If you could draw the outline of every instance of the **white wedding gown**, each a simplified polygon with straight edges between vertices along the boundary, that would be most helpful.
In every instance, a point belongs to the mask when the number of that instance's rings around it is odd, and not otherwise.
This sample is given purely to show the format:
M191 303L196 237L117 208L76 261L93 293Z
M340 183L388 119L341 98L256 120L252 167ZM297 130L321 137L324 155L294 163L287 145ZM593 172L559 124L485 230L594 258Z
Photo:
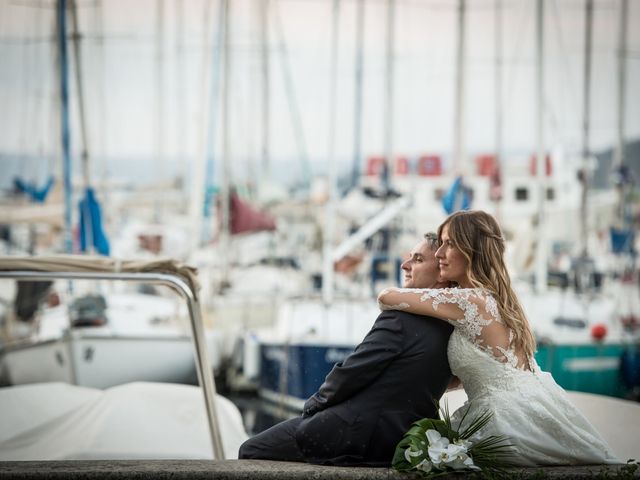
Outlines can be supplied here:
M446 320L455 327L448 344L448 355L451 371L462 381L469 400L451 416L453 425L457 429L463 414L469 410L464 424L487 411L493 413L490 422L476 434L476 439L492 435L506 435L516 451L514 462L523 466L621 463L588 420L574 407L563 389L557 385L549 373L542 372L533 358L528 361L531 371L522 367L523 363L508 345L513 335L500 318L495 300L491 295L479 289L389 289L381 294L392 292L416 294L420 302L408 301L389 306L380 302L381 309L398 309L426 314L425 308L432 309L436 314L446 316ZM415 311L418 304L423 304L421 311Z

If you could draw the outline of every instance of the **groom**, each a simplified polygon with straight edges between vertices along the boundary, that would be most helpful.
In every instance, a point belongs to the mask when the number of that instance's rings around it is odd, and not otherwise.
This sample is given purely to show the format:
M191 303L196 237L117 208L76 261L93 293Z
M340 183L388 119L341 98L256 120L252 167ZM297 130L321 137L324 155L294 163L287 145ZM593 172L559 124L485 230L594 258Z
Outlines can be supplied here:
M369 332L351 355L342 362L335 365L317 392L305 402L302 416L282 422L246 441L239 449L239 459L265 459L335 465L361 465L389 467L395 447L413 422L424 417L438 418L434 402L444 393L451 378L447 357L447 345L452 326L440 320L389 309L380 314ZM441 288L447 286L439 281L439 272L435 252L438 247L437 235L429 233L417 244L401 267L404 273L403 286L407 288Z

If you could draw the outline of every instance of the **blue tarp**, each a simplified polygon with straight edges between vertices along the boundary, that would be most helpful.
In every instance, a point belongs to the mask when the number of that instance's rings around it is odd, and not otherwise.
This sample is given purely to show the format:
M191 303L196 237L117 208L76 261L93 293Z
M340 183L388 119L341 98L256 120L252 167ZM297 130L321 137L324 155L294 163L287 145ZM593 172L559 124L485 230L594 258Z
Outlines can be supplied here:
M629 229L620 229L612 227L611 226L610 231L611 246L613 253L619 254L624 253L633 253L634 243L634 234L633 230Z
M80 218L79 238L81 251L87 251L90 246L94 248L97 253L108 256L110 252L109 242L105 234L102 226L101 211L100 205L95 195L93 188L87 188L83 199L79 202Z
M459 210L468 210L471 206L471 193L468 187L464 186L461 176L458 176L454 181L451 187L442 198L442 205L447 214L451 214Z
M23 193L29 196L34 201L39 203L43 203L55 182L54 178L50 177L47 182L43 187L39 189L32 183L27 182L18 177L14 177L14 188L16 192Z

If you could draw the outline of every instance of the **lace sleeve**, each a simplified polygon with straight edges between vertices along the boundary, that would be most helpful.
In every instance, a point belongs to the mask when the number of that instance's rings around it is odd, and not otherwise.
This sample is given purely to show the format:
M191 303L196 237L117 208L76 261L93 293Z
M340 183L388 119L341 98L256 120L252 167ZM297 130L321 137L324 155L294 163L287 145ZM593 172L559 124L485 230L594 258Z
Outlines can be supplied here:
M378 304L382 310L402 310L418 314L436 317L446 321L463 331L469 339L475 339L481 335L483 327L490 324L495 320L501 323L495 299L480 289L461 289L457 288L441 289L421 289L387 288L378 296Z

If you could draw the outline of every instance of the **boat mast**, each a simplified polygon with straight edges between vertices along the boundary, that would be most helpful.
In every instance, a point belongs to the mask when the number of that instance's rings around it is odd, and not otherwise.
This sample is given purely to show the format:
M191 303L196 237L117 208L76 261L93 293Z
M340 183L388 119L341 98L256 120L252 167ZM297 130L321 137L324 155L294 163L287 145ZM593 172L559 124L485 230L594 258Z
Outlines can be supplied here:
M222 0L223 30L223 57L222 68L223 72L221 97L222 103L222 129L223 133L222 146L222 172L220 197L221 201L221 226L219 246L219 252L222 258L222 274L220 288L224 289L229 283L229 257L231 216L230 215L230 170L229 166L231 149L230 140L230 114L229 103L231 72L230 45L230 14L231 2L227 0Z
M588 204L589 172L590 168L589 164L591 155L589 142L590 128L591 102L591 70L592 48L593 6L593 0L586 0L585 9L585 40L583 102L584 106L583 119L582 160L582 165L580 175L581 185L582 183L580 218L581 238L582 245L581 250L581 255L586 258L588 255Z
M536 263L535 280L535 289L537 293L544 293L547 288L547 269L545 201L546 191L546 174L543 121L544 111L543 95L544 81L544 0L537 0L536 5L536 93L536 142L537 146L536 163L536 171L538 190L537 238L535 256Z
M205 46L202 58L200 78L200 88L203 107L198 110L198 118L196 123L199 127L197 139L198 150L194 161L189 191L190 202L189 209L189 214L192 231L190 238L190 245L192 251L207 242L211 236L211 215L209 202L210 198L207 194L210 190L213 180L213 155L211 146L215 135L215 112L213 99L216 93L218 65L216 61L220 42L214 42L212 49L214 53L212 67L208 48L210 37L211 13L211 3L207 2L204 6L202 20L202 42ZM213 77L215 82L209 83L209 71ZM182 15L179 15L178 25L182 24ZM182 26L178 28L182 33Z
M395 64L394 59L395 37L395 0L387 0L387 29L385 81L384 126L384 153L386 173L386 180L390 180L393 169L393 151L394 147L393 143L394 137L394 70Z
M618 74L617 79L618 83L617 128L617 137L616 148L614 154L614 169L623 174L622 169L625 163L625 120L626 110L625 106L626 92L626 57L627 41L628 19L628 0L621 0L620 9L618 46ZM621 187L618 214L621 220L624 221L624 192L625 184L624 179L621 179Z
M73 34L72 34L75 65L76 86L78 95L78 107L80 120L81 144L81 160L84 188L85 192L92 185L91 181L89 159L89 153L86 114L84 99L84 95L82 67L80 44L81 36L79 30L77 7L75 0L70 0L70 5ZM88 252L91 253L94 249L93 229L91 212L89 210L89 203L85 202L85 206L81 212L83 219L86 223L85 233L87 237L86 243Z
M358 0L356 18L356 37L355 60L355 80L354 91L355 95L354 114L354 137L352 167L352 171L351 188L355 188L359 182L362 142L362 115L363 107L362 103L363 91L363 68L364 58L363 53L364 31L365 0Z
M269 23L268 19L270 4L269 0L259 0L260 11L261 55L262 85L262 144L261 148L262 152L262 165L261 178L271 180L270 149L270 84L269 41Z
M463 119L464 105L465 73L465 61L464 61L466 42L465 22L466 16L466 0L458 0L458 16L457 14L458 27L457 32L458 36L457 40L455 94L454 132L453 147L452 170L456 176L461 173L463 152L464 148L464 117Z
M186 141L187 137L186 132L186 117L185 112L187 103L186 100L185 77L186 67L184 47L184 0L176 0L175 6L176 16L175 47L174 52L175 56L176 72L175 118L177 121L177 125L174 123L177 134L176 144L177 148L179 176L184 177L187 164L186 157ZM187 186L187 181L183 183ZM201 238L198 234L197 239ZM192 186L194 182L190 182Z
M69 116L68 56L67 41L67 37L66 16L67 4L66 0L58 0L56 6L57 34L59 53L60 97L61 95L61 138L63 158L64 186L64 201L65 205L64 220L64 252L71 253L73 248L72 235L72 185L71 138Z
M156 135L155 143L157 170L162 182L166 173L165 166L165 120L164 97L165 86L164 83L164 67L163 63L164 55L164 13L165 7L164 0L156 0L156 74L156 117L155 121ZM164 208L164 195L160 195L159 200L155 206L155 220L159 222L162 217Z
M201 236L202 245L211 239L212 226L214 190L216 140L218 122L217 110L220 99L221 67L221 57L223 48L225 23L224 11L225 7L224 0L218 0L217 17L217 28L213 35L212 57L210 62L206 51L203 56L202 73L202 88L205 107L201 110L202 124L200 144L202 151L200 157L205 164L204 182L197 188L203 188L202 198L195 198L194 216L203 217ZM209 34L211 2L207 2L205 6L203 29L203 44L208 45ZM207 72L210 72L210 86L207 81ZM195 176L197 183L199 177ZM215 218L220 218L217 214Z
M334 279L333 244L335 225L336 195L337 191L336 184L337 176L336 169L335 136L336 127L337 75L338 48L340 0L334 0L332 11L331 45L330 58L330 75L328 129L328 180L327 184L328 196L325 211L325 224L323 238L323 273L322 290L324 306L328 307L333 302L334 292Z
M502 0L495 0L494 22L495 24L494 36L495 59L494 71L495 85L495 166L496 171L492 173L500 178L502 171L501 167L504 153L503 150L503 93L502 76L503 60L503 5ZM500 195L493 195L495 206L496 219L500 220ZM492 184L498 180L493 179Z

